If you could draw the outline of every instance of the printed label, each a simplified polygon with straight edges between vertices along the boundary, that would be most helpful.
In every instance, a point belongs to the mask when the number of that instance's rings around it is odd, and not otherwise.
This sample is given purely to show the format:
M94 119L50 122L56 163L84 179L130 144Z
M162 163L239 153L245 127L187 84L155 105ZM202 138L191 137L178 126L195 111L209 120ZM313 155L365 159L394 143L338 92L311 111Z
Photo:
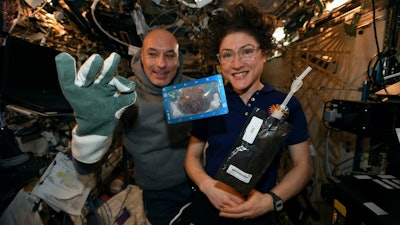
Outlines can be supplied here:
M245 183L249 183L253 175L245 172L233 165L229 165L228 170L227 168L227 173L233 176L239 180Z
M246 128L245 132L243 136L243 140L252 145L260 129L263 122L263 120L259 118L254 116L251 120Z

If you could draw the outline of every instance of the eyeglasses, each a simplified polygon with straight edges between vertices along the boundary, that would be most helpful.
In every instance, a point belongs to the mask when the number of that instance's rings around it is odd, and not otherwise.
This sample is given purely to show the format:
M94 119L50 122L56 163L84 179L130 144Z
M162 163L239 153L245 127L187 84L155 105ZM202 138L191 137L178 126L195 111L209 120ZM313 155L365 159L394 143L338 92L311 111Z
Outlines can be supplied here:
M237 53L239 57L239 58L242 62L246 62L253 61L255 58L257 51L261 48L259 47L244 47L246 48L239 49L239 50ZM235 53L234 51L228 50L223 50L221 53L217 54L218 59L221 64L225 64L233 62L234 59L236 54Z

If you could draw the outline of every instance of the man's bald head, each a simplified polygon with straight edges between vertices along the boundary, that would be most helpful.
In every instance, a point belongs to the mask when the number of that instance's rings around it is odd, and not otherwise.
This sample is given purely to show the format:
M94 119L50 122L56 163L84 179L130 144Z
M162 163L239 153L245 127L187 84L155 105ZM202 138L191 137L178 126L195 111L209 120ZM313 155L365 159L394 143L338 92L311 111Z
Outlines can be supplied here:
M162 87L169 85L175 76L179 67L179 45L177 40L173 34L167 30L163 29L156 29L149 32L145 37L143 41L141 57L144 72L150 80L155 86Z
M155 47L159 48L163 46L168 47L175 46L176 51L178 54L179 45L177 40L175 36L169 31L164 29L159 28L149 32L145 37L143 41L143 47L146 48L156 45L158 45Z

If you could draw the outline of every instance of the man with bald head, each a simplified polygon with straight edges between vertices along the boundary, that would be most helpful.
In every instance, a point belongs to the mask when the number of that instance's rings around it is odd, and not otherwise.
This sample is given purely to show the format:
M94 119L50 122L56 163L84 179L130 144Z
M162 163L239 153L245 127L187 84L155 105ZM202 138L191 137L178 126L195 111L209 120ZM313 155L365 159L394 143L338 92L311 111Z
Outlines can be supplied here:
M156 29L148 33L144 39L141 51L132 60L131 65L134 76L129 78L136 83L135 90L137 94L136 103L125 111L121 118L118 131L124 131L124 146L132 156L134 167L134 175L135 181L143 190L143 196L145 211L148 218L152 225L167 225L172 218L176 215L181 207L190 201L191 188L183 166L183 162L190 133L191 123L187 122L175 124L168 124L166 119L162 91L163 87L189 81L189 77L182 75L182 58L179 53L179 45L173 34L166 30Z
M155 86L159 87L163 87L171 84L172 80L178 75L179 78L181 74L177 74L179 67L181 63L179 60L179 45L176 39L173 34L166 30L161 29L157 29L150 32L144 39L143 44L141 55L141 59L144 72L151 83Z

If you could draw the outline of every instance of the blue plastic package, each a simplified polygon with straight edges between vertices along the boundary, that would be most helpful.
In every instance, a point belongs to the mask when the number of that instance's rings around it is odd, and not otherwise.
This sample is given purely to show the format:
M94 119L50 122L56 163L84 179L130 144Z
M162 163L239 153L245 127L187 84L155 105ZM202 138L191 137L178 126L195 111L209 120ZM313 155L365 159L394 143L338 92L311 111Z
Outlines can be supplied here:
M163 88L163 98L166 112L167 122L170 124L199 119L209 117L226 114L228 113L228 108L225 93L223 80L221 74L211 76L191 81L169 86Z

